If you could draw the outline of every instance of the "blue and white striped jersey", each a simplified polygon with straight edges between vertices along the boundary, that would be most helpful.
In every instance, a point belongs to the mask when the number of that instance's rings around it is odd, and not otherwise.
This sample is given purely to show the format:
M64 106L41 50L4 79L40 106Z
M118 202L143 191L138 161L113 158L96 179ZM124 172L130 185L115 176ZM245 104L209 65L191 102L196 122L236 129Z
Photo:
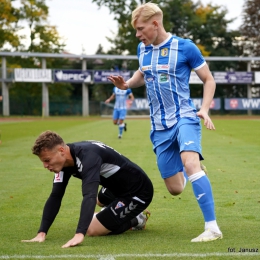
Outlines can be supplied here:
M163 130L171 127L178 122L179 119L185 117L197 117L195 107L192 102L190 96L189 80L191 71L192 69L196 70L204 66L206 63L200 51L192 41L188 39L183 39L169 34L169 37L159 45L152 45L146 46L141 42L138 46L137 52L139 61L139 70L143 73L147 91L147 97L150 108L151 126L152 130Z
M125 109L127 108L126 103L127 97L132 93L131 89L123 90L121 90L116 87L114 87L113 92L115 95L115 103L114 108L117 109Z

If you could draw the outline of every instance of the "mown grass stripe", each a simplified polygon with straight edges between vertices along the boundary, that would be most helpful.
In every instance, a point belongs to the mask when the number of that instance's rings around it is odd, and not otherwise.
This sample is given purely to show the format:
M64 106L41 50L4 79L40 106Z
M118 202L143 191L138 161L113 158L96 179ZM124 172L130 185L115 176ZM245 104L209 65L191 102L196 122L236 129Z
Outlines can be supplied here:
M233 256L240 257L248 256L246 257L255 256L260 256L260 253L253 252L235 253L230 252L230 253L213 252L211 253L182 253L160 254L149 253L143 254L125 254L103 255L86 255L82 254L78 255L50 255L46 256L42 255L4 255L0 256L0 259L75 259L79 258L88 259L111 260L122 257L127 258L139 257L146 258L156 257L165 258L173 258L171 257L180 258L188 257L197 258L204 258L217 256L224 257L229 257Z

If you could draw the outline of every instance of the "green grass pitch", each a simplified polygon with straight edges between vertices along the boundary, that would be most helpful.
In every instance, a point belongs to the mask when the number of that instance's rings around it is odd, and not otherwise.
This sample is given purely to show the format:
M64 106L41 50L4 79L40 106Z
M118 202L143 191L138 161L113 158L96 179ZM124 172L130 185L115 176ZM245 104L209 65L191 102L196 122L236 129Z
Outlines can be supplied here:
M204 163L207 167L214 194L217 220L224 236L222 240L205 243L191 243L190 240L203 232L204 222L189 182L181 195L174 197L168 193L157 169L156 160L149 137L150 125L149 119L126 119L128 130L124 132L122 140L117 138L118 130L112 123L112 119L71 117L57 118L0 118L0 131L1 135L0 158L0 259L97 259L101 260L146 259L210 259L214 260L231 259L260 259L260 137L260 118L240 118L212 117L216 127L216 131L209 131L202 127L202 146L205 159ZM86 238L82 244L73 248L62 249L61 246L73 237L77 225L81 200L81 182L75 178L71 179L64 197L60 211L48 234L45 243L20 243L24 239L30 239L35 236L39 227L43 206L51 190L53 174L44 169L38 157L31 154L31 148L37 136L45 130L52 130L58 132L67 143L84 140L99 140L111 146L142 167L150 177L154 185L154 198L149 208L151 216L144 231L129 231L117 236ZM259 252L239 252L241 248L250 251L254 250Z

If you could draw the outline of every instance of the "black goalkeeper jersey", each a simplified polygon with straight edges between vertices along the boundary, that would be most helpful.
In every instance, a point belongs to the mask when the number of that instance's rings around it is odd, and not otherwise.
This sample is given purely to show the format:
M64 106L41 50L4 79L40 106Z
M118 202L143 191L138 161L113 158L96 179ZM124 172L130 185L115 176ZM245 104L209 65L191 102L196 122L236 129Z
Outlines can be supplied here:
M116 197L133 197L137 195L142 191L142 196L145 196L145 190L147 186L151 187L151 181L143 170L137 165L112 148L98 141L85 141L68 144L70 151L74 161L74 167L64 167L61 172L55 174L52 191L45 205L40 228L38 232L43 232L47 233L55 218L58 213L62 199L71 176L78 178L82 180L82 192L83 198L81 206L80 216L77 228L75 233L81 233L85 235L93 216L96 204L96 199L98 191L98 186L101 185L109 189ZM139 199L146 199L145 197Z

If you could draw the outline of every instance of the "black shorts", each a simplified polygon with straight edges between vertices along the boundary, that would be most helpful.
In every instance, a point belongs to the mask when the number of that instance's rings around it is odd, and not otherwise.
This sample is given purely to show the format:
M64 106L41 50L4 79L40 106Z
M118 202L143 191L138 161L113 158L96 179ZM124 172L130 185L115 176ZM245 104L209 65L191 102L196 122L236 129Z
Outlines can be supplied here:
M103 187L99 190L98 197L99 202L105 206L109 205L111 203L116 199L116 196L108 189L102 186Z
M117 230L122 224L133 219L142 212L148 207L152 200L153 194L153 188L152 184L147 187L146 185L146 189L135 196L131 197L125 197L117 198L111 203L103 210L99 212L96 216L100 223L108 229L108 230L113 231Z

